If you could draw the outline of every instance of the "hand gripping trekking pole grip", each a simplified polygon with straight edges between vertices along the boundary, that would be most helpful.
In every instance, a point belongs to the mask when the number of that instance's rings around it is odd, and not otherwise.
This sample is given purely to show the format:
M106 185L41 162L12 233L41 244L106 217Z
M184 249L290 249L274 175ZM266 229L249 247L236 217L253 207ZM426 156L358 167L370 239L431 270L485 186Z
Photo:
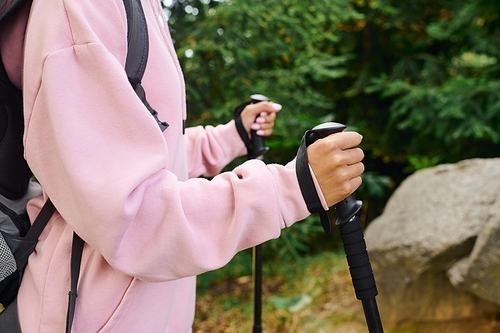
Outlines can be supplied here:
M356 296L362 303L369 332L372 333L383 333L382 325L375 297L378 294L372 269L367 252L366 245L358 214L362 206L362 202L358 200L352 195L335 205L338 218L336 224L340 233L347 259ZM304 176L306 172L307 156L306 147L320 139L344 130L346 126L342 124L330 122L319 125L314 128L310 131L306 131L297 158L297 174L302 193L310 211L311 212L320 214L322 224L325 232L329 232L331 228L327 215L323 208L315 190L313 195L310 187L315 185L307 182L308 178ZM308 164L307 171L312 179L310 174Z
M242 123L241 117L241 113L246 106L250 104L255 104L264 101L270 101L269 98L261 94L254 94L250 96L251 101L245 102L236 107L234 111L234 118L236 123L236 127L241 138L244 142L246 146L247 150L247 159L252 159L257 158L265 154L269 149L269 148L265 146L264 137L257 134L255 130L250 130L251 138L249 138L247 133Z

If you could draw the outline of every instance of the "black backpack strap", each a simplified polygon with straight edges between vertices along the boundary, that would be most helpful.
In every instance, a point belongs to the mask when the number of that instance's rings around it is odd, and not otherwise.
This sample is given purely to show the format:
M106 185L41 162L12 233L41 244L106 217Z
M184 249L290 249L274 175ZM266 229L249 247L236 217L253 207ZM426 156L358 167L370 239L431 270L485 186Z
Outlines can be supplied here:
M24 268L26 265L29 257L33 251L38 241L39 236L47 224L56 209L50 199L48 199L44 205L32 225L25 237L19 242L19 246L15 247L15 251L14 255L16 259L18 268Z
M71 279L69 284L71 285L68 297L68 307L66 323L66 333L72 332L71 331L75 311L77 294L77 289L80 271L82 255L84 246L84 241L75 233L73 233L70 274Z
M39 213L25 237L26 240L30 240L37 241L41 233L47 224L56 209L49 197Z
M145 71L149 50L149 45L148 32L146 20L140 0L123 0L127 16L128 32L127 36L128 44L128 51L126 59L125 68L128 78L132 86L136 93L152 115L159 126L162 132L170 125L158 119L158 113L148 103L144 89L141 83Z

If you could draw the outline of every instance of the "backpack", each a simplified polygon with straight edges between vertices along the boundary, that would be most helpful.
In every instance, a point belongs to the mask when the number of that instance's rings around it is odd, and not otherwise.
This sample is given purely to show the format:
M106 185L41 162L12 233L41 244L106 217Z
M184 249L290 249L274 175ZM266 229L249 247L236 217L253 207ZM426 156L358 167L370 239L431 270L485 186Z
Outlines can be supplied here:
M42 193L40 184L33 180L32 173L24 159L23 136L24 129L22 91L12 81L4 64L2 50L0 49L0 117L0 331L20 332L15 301L24 269L41 233L56 209L49 198L31 226L26 210L26 205L28 201ZM157 122L163 132L169 125L159 120L156 112L148 103L141 82L145 69L149 50L147 25L140 0L123 0L127 15L128 32L127 34L128 50L125 67L125 71L134 90ZM12 24L26 28L31 0L0 0L0 38L11 32ZM71 260L71 282L69 295L66 333L71 330L77 294L76 290L84 241L74 233ZM24 38L18 40L21 51ZM9 49L15 45L9 44Z

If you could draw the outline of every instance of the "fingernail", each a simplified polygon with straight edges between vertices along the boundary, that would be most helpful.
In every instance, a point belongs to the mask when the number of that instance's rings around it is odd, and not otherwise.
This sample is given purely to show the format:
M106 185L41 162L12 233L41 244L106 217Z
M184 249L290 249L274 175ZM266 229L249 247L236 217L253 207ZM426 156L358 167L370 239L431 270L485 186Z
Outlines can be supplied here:
M266 122L265 118L262 118L260 117L256 119L256 122L259 123L265 123Z
M258 130L260 129L260 125L256 123L254 123L251 125L251 129L254 130Z
M260 136L262 136L266 133L262 130L258 130L257 132L256 130L256 134Z
M264 111L265 112L261 112L260 115L261 117L265 117L269 114L268 113Z
M274 110L278 111L282 109L282 105L275 103L274 102L272 106Z

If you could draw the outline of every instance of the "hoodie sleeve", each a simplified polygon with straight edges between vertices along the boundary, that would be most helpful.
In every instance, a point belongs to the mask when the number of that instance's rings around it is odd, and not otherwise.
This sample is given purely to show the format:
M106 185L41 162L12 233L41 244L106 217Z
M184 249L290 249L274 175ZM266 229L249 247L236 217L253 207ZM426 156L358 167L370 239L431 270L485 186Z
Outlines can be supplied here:
M237 131L233 120L228 123L223 125L202 127L200 126L186 129L187 153L188 172L190 177L197 177L201 175L210 177L217 174L229 163L237 157L242 156L246 154L246 148Z
M105 2L92 2L96 8L91 14L101 13L102 17L86 19L86 11L65 9L67 17L35 20L31 23L33 32L28 40L25 67L25 102L26 111L25 152L30 166L65 221L91 246L106 258L110 265L126 274L148 281L164 281L194 275L223 266L239 251L279 236L280 230L309 215L301 195L293 165L267 165L260 161L249 161L232 171L221 174L210 180L198 178L182 181L169 169L172 164L186 159L184 153L171 149L172 138L158 130L158 126L131 88L122 68L126 52L124 42L126 33L123 8L114 13ZM198 166L191 173L212 173L241 149L240 143L223 143L219 138L236 137L230 123L217 128L197 129L186 136L198 146L213 145L217 155L226 155L213 163L191 163ZM50 43L51 30L58 32L57 42ZM181 133L180 129L173 126L170 133ZM147 94L159 95L155 89L149 89ZM39 40L42 33L49 33L45 40Z

